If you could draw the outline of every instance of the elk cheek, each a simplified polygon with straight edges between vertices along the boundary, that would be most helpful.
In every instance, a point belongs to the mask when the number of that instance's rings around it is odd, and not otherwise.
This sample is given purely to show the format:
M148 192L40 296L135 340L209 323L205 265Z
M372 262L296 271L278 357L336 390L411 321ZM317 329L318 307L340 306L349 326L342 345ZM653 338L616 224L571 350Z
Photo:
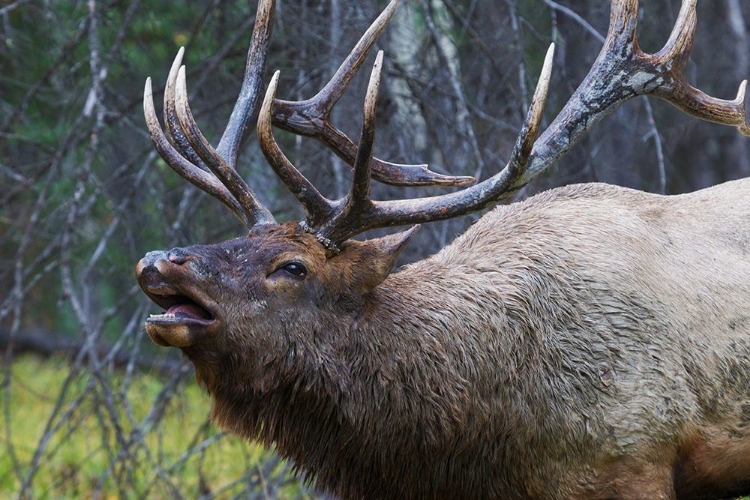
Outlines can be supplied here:
M254 299L249 302L248 306L248 310L250 313L251 318L259 317L267 313L269 306L267 300L258 300Z
M308 287L306 281L296 279L280 277L272 277L266 280L265 289L266 287L266 296L270 307L281 308L285 308L299 306L298 301L304 297Z

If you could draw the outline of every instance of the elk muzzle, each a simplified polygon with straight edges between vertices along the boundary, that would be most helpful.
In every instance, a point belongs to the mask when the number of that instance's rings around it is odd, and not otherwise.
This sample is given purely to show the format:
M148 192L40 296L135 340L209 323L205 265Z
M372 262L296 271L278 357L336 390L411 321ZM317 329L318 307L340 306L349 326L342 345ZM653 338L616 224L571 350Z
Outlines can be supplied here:
M155 343L162 346L187 347L203 341L207 336L219 330L216 302L204 292L199 283L191 256L181 249L174 249L169 251L156 251L147 253L136 266L136 275L139 285L150 299L166 311L161 314L152 314L145 323L145 331Z

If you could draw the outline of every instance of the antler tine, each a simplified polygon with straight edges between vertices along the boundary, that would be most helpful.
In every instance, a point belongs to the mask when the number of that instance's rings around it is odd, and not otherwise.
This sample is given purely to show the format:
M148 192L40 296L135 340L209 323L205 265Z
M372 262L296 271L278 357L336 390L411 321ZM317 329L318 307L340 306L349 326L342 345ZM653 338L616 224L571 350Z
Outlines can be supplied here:
M179 70L175 89L174 104L179 125L193 148L207 166L236 199L246 214L249 220L254 221L253 225L274 223L275 221L268 209L263 206L238 172L225 161L204 137L196 123L189 106L186 83L185 68L183 65Z
M385 29L396 10L401 0L392 0L386 8L370 26L366 31L327 84L312 98L300 101L275 100L273 114L274 124L286 130L302 135L321 138L320 134L324 133L323 129L334 106L345 92L354 77L366 59L369 51Z
M181 66L185 51L184 47L181 47L178 52L174 60L170 69L164 91L164 101L163 105L164 123L166 134L178 152L190 162L205 171L211 172L192 147L182 131L177 118L174 103L174 98L176 82L178 73Z
M690 55L690 50L692 46L697 25L697 15L696 10L697 0L687 0L682 2L679 14L669 38L664 47L653 56L665 63L671 61L678 65L681 71L684 70Z
M252 225L243 209L227 189L218 180L215 176L199 168L194 164L185 159L170 143L164 134L155 111L151 81L150 76L146 81L144 91L144 113L148 130L157 151L164 160L174 171L194 185L219 200L233 212L247 228Z
M386 8L363 35L331 79L317 95L308 100L296 102L281 100L276 100L273 110L273 123L280 128L296 134L311 137L321 141L347 163L351 165L355 162L357 147L346 135L328 121L333 106L337 103L364 62L370 50L385 29L397 8L401 0L392 0ZM405 186L436 186L451 187L470 185L476 180L472 177L443 175L430 171L426 165L407 165L392 163L375 158L372 166L373 178L387 184Z
M716 123L734 126L744 135L750 136L750 128L747 124L745 109L745 96L747 81L743 81L740 85L737 97L733 100L725 100L712 97L687 83L684 73L693 43L697 23L696 4L697 0L684 0L682 5L678 19L668 41L662 50L652 55L640 53L640 57L655 68L665 67L663 82L650 93L668 101L683 111L698 118Z
M308 223L314 227L323 222L333 212L335 205L320 194L313 184L306 178L299 171L286 157L275 140L272 128L272 109L279 80L280 72L276 71L266 93L257 123L257 131L260 147L270 165L281 180L301 203L307 214Z
M236 102L225 130L217 147L217 151L230 167L235 168L240 144L247 128L254 129L260 108L263 70L264 72L269 40L272 33L274 12L275 12L275 0L261 0L258 6L251 44L248 53L245 72L240 93Z
M372 171L372 163L376 124L376 113L383 59L383 51L379 51L377 55L369 81L364 105L363 122L359 145L354 166L354 171L351 194L352 203L356 204L369 199L370 191L370 179Z
M539 134L543 114L550 86L555 46L554 42L548 49L540 75L527 115L516 142L508 164L499 175L503 175L503 171L507 171L506 178L500 185L505 189L514 184L527 170L531 153Z
M345 92L354 77L365 61L369 51L382 34L393 16L401 0L392 0L386 8L370 26L363 35L331 79L318 94L309 101L312 106L317 106L324 110L325 116L329 114L334 106Z
M428 164L401 164L389 162L378 158L373 158L373 178L382 183L396 186L419 187L463 187L474 183L476 179L470 176L455 176L442 174L429 170ZM311 137L322 142L347 164L352 165L356 159L357 146L349 137L328 122L311 124L315 129L305 130L281 121L287 119L286 115L280 120L276 119L279 115L274 107L274 124L283 129L296 134ZM302 114L290 118L298 119Z
M375 206L370 197L370 185L376 124L376 111L383 60L383 52L379 50L370 76L364 106L363 121L350 192L336 210L333 216L320 228L312 228L321 241L328 242L329 247L336 251L337 244L346 239L346 235L355 230L361 222L367 219Z

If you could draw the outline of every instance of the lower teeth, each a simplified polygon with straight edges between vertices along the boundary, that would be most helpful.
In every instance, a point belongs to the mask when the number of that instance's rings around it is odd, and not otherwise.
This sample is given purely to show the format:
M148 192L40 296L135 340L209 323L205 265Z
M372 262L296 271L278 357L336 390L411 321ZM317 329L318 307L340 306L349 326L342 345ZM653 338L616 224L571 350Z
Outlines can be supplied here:
M163 313L165 314L150 314L150 318L153 319L171 319L176 318L175 314L167 313Z

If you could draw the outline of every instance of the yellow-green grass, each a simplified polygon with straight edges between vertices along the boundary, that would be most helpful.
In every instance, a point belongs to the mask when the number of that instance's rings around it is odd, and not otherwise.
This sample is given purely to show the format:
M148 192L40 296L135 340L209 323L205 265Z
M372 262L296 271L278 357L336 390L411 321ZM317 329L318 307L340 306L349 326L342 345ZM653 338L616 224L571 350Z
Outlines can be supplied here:
M59 426L46 447L26 498L198 498L202 495L212 498L230 498L242 493L271 491L274 498L309 498L300 485L289 478L286 466L276 463L272 454L258 445L249 444L231 436L223 436L200 451L186 457L185 451L217 436L217 431L207 420L211 402L205 392L186 376L165 408L163 417L152 426L141 426L165 384L164 378L146 374L137 374L125 389L126 378L122 372L107 372L105 377L97 378L85 371L72 376L62 399L63 403L52 424ZM10 368L10 384L2 388L3 409L0 413L0 498L10 498L18 495L70 371L68 361L56 359L42 361L30 355L14 360ZM144 438L138 439L132 431L141 427ZM127 452L121 444L122 440L133 443ZM111 393L109 405L106 401L107 392Z

